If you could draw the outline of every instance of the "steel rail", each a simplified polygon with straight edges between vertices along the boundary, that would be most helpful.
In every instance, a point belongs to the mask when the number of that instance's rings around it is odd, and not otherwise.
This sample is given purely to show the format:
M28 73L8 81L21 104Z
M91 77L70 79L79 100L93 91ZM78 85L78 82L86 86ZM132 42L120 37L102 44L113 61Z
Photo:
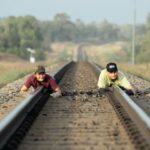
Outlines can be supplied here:
M117 100L125 110L131 119L132 120L133 120L142 134L143 134L149 144L150 136L150 118L144 111L144 110L137 105L125 92L118 87L116 87L118 86L114 87L114 91L112 92L108 92L108 95L107 93L109 100L110 98L112 102L113 101ZM99 66L91 62L89 63L93 66L96 73L97 77L99 77L100 71L101 71Z
M3 147L7 142L23 121L27 115L28 115L31 110L37 103L41 98L43 95L41 94L42 90L42 88L39 89L34 93L30 95L26 98L14 109L0 122L0 149L4 148Z
M49 94L46 94L46 90L45 92L44 88L40 87L40 88L35 91L35 92L31 94L26 98L14 109L9 113L8 114L0 123L0 149L1 149L6 145L8 141L12 136L25 119L35 106L39 101L43 100L43 98L44 96L46 100L47 98L48 100ZM60 81L64 74L74 62L69 62L69 63L65 65L60 69L53 75L57 83Z
M114 87L114 91L112 92L108 92L107 95L110 101L114 107L116 109L119 116L123 122L126 128L128 128L125 124L127 123L124 123L129 121L125 121L127 119L125 116L125 115L126 113L129 117L128 119L131 120L129 119L133 120L129 123L130 125L130 129L127 129L127 131L135 143L135 145L138 145L137 148L143 149L150 149L150 142L149 144L150 136L150 118L135 102L124 92L118 87ZM101 69L100 71L100 66L94 63L90 62L89 63L93 68L93 69L98 79ZM78 60L81 61L85 61L85 53L83 53L82 46L78 50ZM122 106L123 110L120 109L118 112L118 110L116 107L116 106L118 103ZM140 138L140 142L139 141L137 136L140 136L142 133L142 137ZM134 134L130 133L132 129ZM124 116L125 118L125 120L124 121ZM142 140L142 143L139 143L141 142ZM134 133L136 132L137 134ZM135 127L136 129L134 129ZM144 141L143 139L144 137ZM137 125L137 128L136 127Z
M111 100L118 99L116 100L120 102L119 103L124 107L122 108L125 108L128 114L135 123L141 132L145 136L147 140L150 140L150 117L145 113L143 109L138 106L128 95L119 88L117 87L115 87L115 89L113 93L109 93L109 96L113 99Z
M26 99L26 102L22 102L18 107L18 112L11 112L11 115L5 121L5 122L0 123L0 149L4 146L17 129L23 121L28 114L30 113L32 107L33 108L37 103L37 101L39 101L43 98L44 94L42 89L43 88L39 89L32 95ZM115 101L117 100L121 104L128 114L131 119L132 120L133 120L142 134L145 138L147 142L149 142L150 136L150 119L148 115L126 94L119 88L118 87L114 87L115 90L113 92L109 92L108 95L110 100L111 98L111 101ZM64 74L74 62L72 62L68 64L59 71L54 76L57 82L59 83ZM97 76L98 79L98 77L100 72L100 68L94 64L93 63L89 63L92 65L94 73L95 72ZM30 106L26 107L29 103ZM13 117L11 117L12 114Z

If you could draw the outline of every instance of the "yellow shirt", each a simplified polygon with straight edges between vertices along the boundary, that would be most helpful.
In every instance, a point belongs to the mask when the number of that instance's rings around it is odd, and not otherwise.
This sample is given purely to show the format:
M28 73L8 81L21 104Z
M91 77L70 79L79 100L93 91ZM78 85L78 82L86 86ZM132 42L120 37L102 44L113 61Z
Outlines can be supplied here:
M119 71L118 74L118 78L114 81L110 80L107 74L107 70L105 69L103 70L102 70L99 77L98 84L97 84L99 88L105 88L110 86L111 85L121 86L127 89L130 89L131 87L130 83L129 82L123 73Z

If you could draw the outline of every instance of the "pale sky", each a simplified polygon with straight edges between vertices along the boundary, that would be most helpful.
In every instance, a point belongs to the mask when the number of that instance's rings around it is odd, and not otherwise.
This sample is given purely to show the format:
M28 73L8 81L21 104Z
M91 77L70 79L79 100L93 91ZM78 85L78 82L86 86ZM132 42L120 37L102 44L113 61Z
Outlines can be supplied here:
M133 18L134 2L135 1L136 1L136 10L137 14L136 21L138 23L145 23L147 19L147 17L150 12L150 0L4 0L0 0L0 18L11 16L21 16L30 15L34 16L38 19L43 21L44 20L52 20L55 14L60 13L67 13L70 17L72 21L76 21L74 20L79 19L87 23L93 22L100 22L106 19L111 22L114 23L121 24L125 24L132 23Z

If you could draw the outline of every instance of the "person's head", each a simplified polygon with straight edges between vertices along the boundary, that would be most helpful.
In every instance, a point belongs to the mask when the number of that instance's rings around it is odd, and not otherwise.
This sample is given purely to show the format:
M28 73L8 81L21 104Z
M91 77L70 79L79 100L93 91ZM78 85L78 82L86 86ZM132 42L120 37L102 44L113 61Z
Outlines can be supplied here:
M107 72L108 76L111 80L113 80L117 79L118 75L118 69L116 64L112 62L111 62L107 64L106 67Z
M35 72L35 76L38 81L40 82L44 81L45 77L45 68L42 66L37 66L37 68Z

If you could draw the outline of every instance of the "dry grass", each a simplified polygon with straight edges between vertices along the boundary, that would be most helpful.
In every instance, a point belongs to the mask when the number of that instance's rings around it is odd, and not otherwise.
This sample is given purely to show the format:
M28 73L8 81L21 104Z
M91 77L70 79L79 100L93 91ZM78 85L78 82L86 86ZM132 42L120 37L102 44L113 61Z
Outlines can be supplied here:
M136 75L140 77L149 81L150 81L150 63L148 64L137 64L133 65L129 64L124 64L120 63L118 64L119 68L120 68L125 71Z
M7 83L17 79L32 71L33 71L33 70L35 66L35 64L31 64L27 62L13 62L15 63L11 62L6 62L2 61L4 62L0 62L0 71L1 69L0 83L1 85L5 85Z
M101 64L102 64L107 61L112 61L114 59L119 59L119 56L121 56L125 58L126 56L125 50L124 52L123 49L124 44L122 42L118 42L118 43L105 44L105 45L92 46L86 47L85 50L87 54L89 57L89 59L93 61L93 60L100 63Z
M0 59L0 68L1 72L0 81L0 87L6 84L24 76L29 73L34 72L36 66L40 64L41 65L48 66L52 67L51 68L56 66L56 64L59 65L60 63L61 67L64 63L66 63L72 59L72 51L74 47L74 45L70 43L56 43L52 45L53 51L54 52L47 52L46 54L47 58L46 61L37 62L34 64L29 63L28 61L24 61L19 59L15 59L16 61L9 56L11 58L4 58L4 57ZM4 60L7 59L7 61ZM63 56L63 60L62 58Z
M125 61L127 56L124 50L123 51L124 43L118 42L117 43L105 44L107 45L90 46L85 48L86 53L88 56L89 60L96 62L96 63L101 65L101 66L105 67L108 62L112 61L117 62L118 65L121 70L128 72L129 72L138 76L145 79L150 81L150 64L140 64L132 65L126 62ZM118 62L114 59L117 58L121 61Z

